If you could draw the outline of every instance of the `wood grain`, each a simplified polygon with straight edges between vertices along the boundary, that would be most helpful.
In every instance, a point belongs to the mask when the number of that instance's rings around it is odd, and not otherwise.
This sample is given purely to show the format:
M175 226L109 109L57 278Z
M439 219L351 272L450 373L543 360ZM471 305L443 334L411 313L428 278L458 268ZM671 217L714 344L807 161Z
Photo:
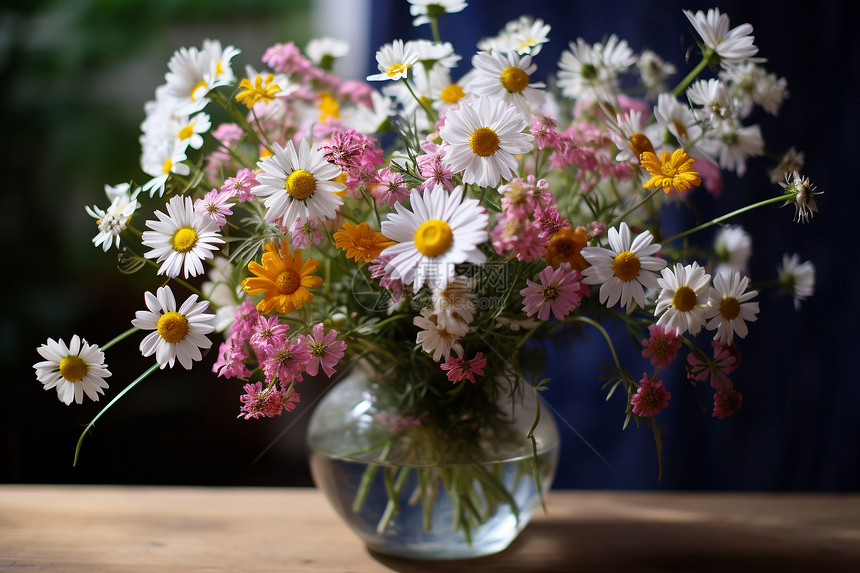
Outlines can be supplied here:
M549 514L539 514L515 543L500 555L467 561L419 563L370 553L334 513L320 493L312 489L188 488L89 486L0 486L0 571L105 572L332 572L505 571L590 572L627 570L640 572L673 571L860 571L860 494L648 493L553 491L548 496Z

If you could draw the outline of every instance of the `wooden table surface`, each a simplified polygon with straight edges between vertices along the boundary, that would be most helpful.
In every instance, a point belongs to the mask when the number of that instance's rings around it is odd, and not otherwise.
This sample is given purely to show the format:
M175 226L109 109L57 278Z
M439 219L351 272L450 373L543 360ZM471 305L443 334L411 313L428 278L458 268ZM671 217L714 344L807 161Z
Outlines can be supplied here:
M503 554L466 561L420 563L370 553L340 520L318 491L310 489L135 487L101 486L0 486L0 571L115 572L317 572L510 571L590 572L609 571L652 572L661 571L772 571L779 572L860 571L860 494L799 494L552 491L547 498L549 513L539 512L524 533Z

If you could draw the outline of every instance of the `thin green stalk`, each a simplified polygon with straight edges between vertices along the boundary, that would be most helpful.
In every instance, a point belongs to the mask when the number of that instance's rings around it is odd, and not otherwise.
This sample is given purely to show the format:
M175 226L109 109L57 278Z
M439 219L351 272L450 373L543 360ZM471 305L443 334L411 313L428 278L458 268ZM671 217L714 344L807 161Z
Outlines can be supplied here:
M646 203L656 194L662 189L658 187L645 197L638 203L629 209L624 213L613 220L609 226L609 227L613 227L625 218L631 213Z
M713 50L707 48L703 53L703 60L673 89L672 94L674 97L678 97L699 74L707 65L713 53Z
M662 241L662 244L666 245L676 240L713 226L745 212L753 210L760 207L794 198L795 193L791 192L780 196L775 197L752 204L731 212L722 216L716 218L708 222L680 233Z
M85 428L81 434L76 445L73 463L73 467L77 464L82 444L84 439L88 432L94 425L97 420L115 403L128 392L153 372L159 368L159 364L155 363L146 371L124 389L99 412Z
M416 101L420 105L427 115L428 119L431 123L435 123L436 119L436 116L432 109L428 107L424 101L420 98L416 94L406 78L405 77L401 79L405 85L412 96Z
M435 42L440 43L442 42L440 32L438 26L438 17L430 17L430 21L433 37Z
M138 327L133 327L128 330L117 336L106 344L100 347L100 350L103 352L124 339L131 335L140 330Z

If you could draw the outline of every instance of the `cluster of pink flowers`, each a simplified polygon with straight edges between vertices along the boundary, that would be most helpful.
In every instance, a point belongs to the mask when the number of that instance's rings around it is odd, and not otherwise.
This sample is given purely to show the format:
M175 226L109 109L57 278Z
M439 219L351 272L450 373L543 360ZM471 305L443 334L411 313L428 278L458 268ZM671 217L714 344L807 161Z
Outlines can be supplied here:
M727 345L718 341L712 341L713 359L710 363L692 351L687 358L687 371L688 379L693 383L704 380L710 376L710 386L715 390L713 416L720 418L732 415L741 407L742 395L734 387L728 375L739 368L740 354L736 344Z
M436 134L430 134L425 141L420 144L421 148L425 153L417 158L416 163L420 174L425 180L416 188L422 192L428 189L432 189L437 185L441 185L450 191L455 187L453 179L455 174L451 170L449 164L444 160L446 151L444 145L436 144L433 140Z
M346 175L345 183L351 197L360 197L360 188L369 189L378 182L377 175L377 169L384 164L384 153L378 146L378 142L374 137L365 135L352 129L336 130L331 133L329 142L320 146L325 152L326 160L341 167Z
M570 223L562 218L558 213L553 196L549 191L547 181L543 179L538 180L532 175L528 175L525 179L515 178L498 189L504 195L501 202L502 212L496 215L498 224L491 230L490 235L495 249L498 254L514 253L517 259L524 261L534 260L543 256L551 236L561 228L570 227Z
M347 342L337 339L338 333L333 328L326 332L322 323L315 324L311 334L300 334L291 340L288 335L289 325L281 324L277 317L264 317L258 313L250 299L246 299L236 310L229 337L220 346L217 359L212 370L221 377L247 379L253 374L247 365L256 363L263 372L264 382L249 383L244 386L246 394L241 397L242 405L239 416L246 419L278 416L285 410L290 412L301 399L295 389L295 383L303 381L303 373L316 377L320 369L330 378L335 372L335 365L344 355Z
M263 55L262 61L271 68L274 72L289 75L295 82L306 85L315 82L319 82L336 86L340 83L337 77L328 75L321 69L316 67L303 55L298 47L292 42L275 44L267 49Z

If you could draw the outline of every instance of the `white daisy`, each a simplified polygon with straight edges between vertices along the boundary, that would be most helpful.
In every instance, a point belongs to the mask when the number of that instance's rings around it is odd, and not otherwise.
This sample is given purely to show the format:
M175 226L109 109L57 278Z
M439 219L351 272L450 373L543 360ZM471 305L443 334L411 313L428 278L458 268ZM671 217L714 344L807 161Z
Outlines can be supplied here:
M616 156L616 161L633 163L639 166L639 156L646 151L655 152L652 140L660 141L660 127L656 124L649 124L647 116L639 110L631 109L625 115L616 115L616 123L608 126L612 139L620 151Z
M423 65L425 69L431 70L438 66L448 69L455 68L462 57L455 53L453 46L450 42L441 43L423 39L408 41L405 47L410 50L417 56L417 61Z
M208 102L206 95L214 88L231 83L234 79L229 68L229 60L239 52L231 47L221 51L220 43L207 41L202 52L195 47L183 48L175 52L168 63L169 72L165 75L166 85L165 93L172 102L174 112L179 115L192 114L203 109Z
M340 115L340 120L343 125L348 128L354 129L364 134L373 134L379 132L391 116L396 115L396 111L392 108L392 99L376 91L371 91L370 96L372 107L368 108L363 105L351 106L342 111Z
M728 70L722 70L719 74L720 79L730 86L730 94L735 101L739 117L745 118L752 112L756 103L772 115L777 116L784 100L788 98L787 80L766 71L763 67L748 62Z
M156 147L144 149L144 154L141 160L142 171L153 178L142 186L141 191L150 193L151 198L155 196L156 191L160 197L164 194L165 186L170 174L176 174L182 176L190 175L190 167L183 162L187 159L183 149L178 149L169 143L165 143Z
M200 149L204 141L201 134L208 132L211 127L211 120L208 114L201 112L191 117L185 116L175 118L170 122L169 131L173 138L173 142L176 150L184 150L187 146L196 149Z
M746 322L756 322L759 309L758 302L748 302L758 294L757 290L746 291L749 284L749 278L735 271L730 272L714 277L713 286L710 292L708 304L713 317L705 324L708 330L718 329L713 339L727 345L731 344L736 333L739 338L744 338L748 332Z
M549 41L548 34L552 28L541 19L533 19L527 16L522 16L518 19L508 22L498 36L481 40L477 45L478 49L488 52L493 51L504 53L515 52L519 54L535 56L540 52L543 44Z
M530 107L539 108L545 101L545 94L537 89L545 87L544 82L531 82L530 77L537 69L530 56L520 56L514 52L508 53L492 52L494 53L479 52L472 57L472 62L475 72L468 86L468 90L478 95L501 99L507 103L515 105L528 120L530 116Z
M646 98L654 100L659 93L667 92L666 83L668 77L677 73L676 67L672 63L666 62L656 53L651 50L643 50L639 56L637 63L642 81L646 89Z
M274 155L266 158L257 164L263 171L256 176L259 184L252 189L254 195L266 198L264 204L267 209L265 220L288 228L298 217L304 220L313 217L320 221L334 219L344 200L335 193L346 189L344 184L332 181L343 172L340 167L326 161L324 151L314 146L310 140L304 138L296 145L291 141L287 142L286 147L282 147L277 143L273 144Z
M795 253L794 255L783 254L782 264L778 268L779 281L783 289L793 296L795 309L799 311L801 302L814 294L815 286L815 269L814 264L810 261L800 262L799 255Z
M322 69L328 71L332 69L335 60L348 56L350 49L349 43L343 40L329 37L314 38L308 43L305 49L305 53L311 62Z
M456 13L462 11L468 4L463 0L408 0L410 7L410 14L415 17L413 21L413 26L417 27L431 22L431 19L435 19L444 14L449 13Z
M78 335L74 335L68 347L62 339L56 341L50 339L36 350L45 360L34 364L37 380L43 384L45 390L56 388L59 400L68 405L74 400L77 404L82 404L84 392L92 401L99 401L99 396L108 385L103 379L111 375L104 361L104 354L98 346L88 344L85 339L80 339Z
M652 140L656 152L664 150L671 152L680 147L685 149L689 154L697 156L702 154L696 147L696 142L702 138L702 129L699 125L689 106L683 105L671 95L665 93L658 96L657 104L654 109L654 116L657 123L662 129L661 139Z
M376 57L378 68L381 73L369 76L365 79L369 81L380 81L397 80L408 77L410 68L417 62L417 56L411 48L405 45L402 40L396 39L391 43L383 45L376 53Z
M687 97L691 104L704 108L696 111L699 117L713 125L720 120L731 118L733 114L731 101L725 84L717 79L695 81L686 92Z
M589 102L598 99L605 100L613 100L619 74L626 72L637 61L626 41L620 41L613 33L606 43L587 44L582 38L578 38L576 44L571 42L568 50L564 51L559 62L558 84L564 96Z
M713 274L718 275L734 270L743 273L748 272L748 262L752 253L751 236L740 226L724 226L717 233L714 240L714 250L718 261Z
M460 100L467 94L466 88L467 82L465 75L460 81L454 82L448 70L440 66L437 66L430 70L428 89L432 102L431 106L438 111L445 111L459 105Z
M622 222L617 231L614 226L608 230L608 238L610 249L599 247L582 247L581 254L590 265L582 271L583 283L591 285L601 284L599 295L600 302L611 309L619 300L628 311L632 309L634 301L641 307L645 307L645 288L654 289L658 284L657 272L662 270L667 264L665 260L654 256L660 249L662 245L652 243L653 238L650 232L646 230L632 239L630 231L626 223Z
M156 210L157 221L150 220L145 223L150 230L142 233L142 244L152 249L143 255L148 259L155 258L157 263L162 263L157 274L165 274L171 278L176 277L182 272L185 278L204 274L202 260L213 258L213 252L219 249L219 245L224 243L217 225L211 218L195 214L192 198L185 196L173 196L167 204L167 214Z
M219 86L234 83L236 78L230 66L233 58L242 51L231 45L223 49L220 40L205 39L203 42L201 52L207 55L211 61L215 62L215 79Z
M432 313L440 327L449 330L460 330L462 325L469 325L472 321L477 308L475 300L474 285L474 280L464 276L457 276L442 289L434 289L432 293ZM460 323L455 325L452 323Z
M425 308L420 311L420 316L414 317L413 324L421 329L416 338L416 343L421 344L424 351L431 355L434 361L447 360L452 351L456 351L458 355L463 356L463 349L459 341L469 330L459 321L450 322L445 329L437 323L430 309Z
M819 211L814 196L824 193L820 191L816 191L817 187L811 183L808 177L803 177L796 171L785 174L785 181L779 183L785 193L793 192L794 196L785 202L783 206L794 204L796 211L794 221L807 223L812 217L814 213Z
M688 10L683 11L701 38L706 47L712 49L722 67L727 68L748 61L763 61L759 59L753 60L752 57L758 52L758 48L754 45L753 27L746 23L729 30L729 16L720 13L719 9L713 8L708 10L707 14L700 10L694 14Z
M95 206L91 207L85 206L86 212L92 217L96 219L99 232L93 239L93 243L97 247L101 246L106 253L113 243L118 249L121 240L120 235L126 229L129 220L140 204L135 198L136 194L129 193L130 187L126 182L115 186L104 185L106 194L112 203L105 211Z
M501 178L507 180L517 173L517 161L513 155L529 152L533 146L533 136L523 132L527 125L526 119L516 107L486 96L462 101L458 109L453 109L447 114L445 125L440 128L439 135L448 146L446 156L452 171L463 173L463 183L475 183L480 186L495 187Z
M455 278L455 265L466 262L482 265L486 258L479 246L488 240L488 214L476 199L463 199L463 186L456 186L450 195L442 185L438 185L423 194L413 189L410 194L411 212L400 203L393 205L397 213L389 213L386 220L382 222L381 233L398 243L383 250L379 257L392 257L386 266L406 285L413 284L413 290L417 292L425 283L433 289L443 289Z
M143 340L140 345L140 350L143 356L155 355L160 368L173 367L177 358L184 369L191 369L193 361L202 361L201 349L209 349L212 343L206 336L214 330L215 315L204 313L208 308L208 301L199 301L196 294L190 295L178 310L173 292L167 285L157 289L157 293L145 292L145 303L148 310L136 311L133 326L145 330L153 330Z
M688 331L695 336L706 322L707 317L711 275L706 273L704 269L694 262L690 265L675 264L674 270L666 268L661 271L662 277L657 280L658 286L662 289L659 293L654 315L659 317L657 324L667 328L673 328L678 336Z
M717 122L714 130L709 130L698 146L710 157L718 158L720 168L728 170L734 170L739 177L743 177L746 171L746 161L748 157L760 156L764 154L764 142L759 125L745 126L738 126L732 121L725 120Z

